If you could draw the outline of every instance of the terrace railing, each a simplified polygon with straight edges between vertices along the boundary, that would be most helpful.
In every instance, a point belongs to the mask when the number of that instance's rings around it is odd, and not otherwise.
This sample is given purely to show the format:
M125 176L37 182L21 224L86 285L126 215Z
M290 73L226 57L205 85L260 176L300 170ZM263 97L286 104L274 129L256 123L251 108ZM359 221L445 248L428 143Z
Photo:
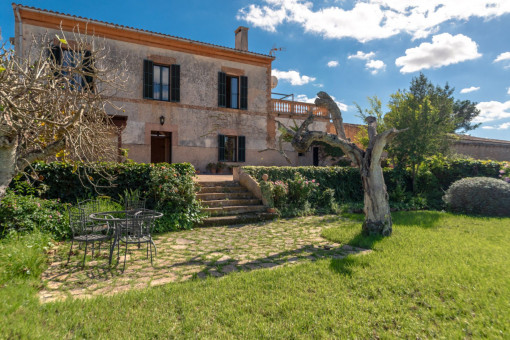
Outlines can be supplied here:
M307 116L309 112L313 112L314 115L321 117L329 117L330 115L326 108L319 107L312 103L307 103L273 98L271 101L272 112L279 114L302 115Z

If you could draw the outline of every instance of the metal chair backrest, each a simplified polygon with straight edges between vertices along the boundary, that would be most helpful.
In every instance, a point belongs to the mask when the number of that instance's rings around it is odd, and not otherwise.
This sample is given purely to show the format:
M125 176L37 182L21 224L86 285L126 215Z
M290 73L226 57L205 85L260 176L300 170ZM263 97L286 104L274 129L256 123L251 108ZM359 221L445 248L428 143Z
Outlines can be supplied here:
M132 239L140 239L144 238L151 237L155 223L155 218L153 212L145 209L141 209L132 215L127 215L126 220L121 229L121 235L128 236Z

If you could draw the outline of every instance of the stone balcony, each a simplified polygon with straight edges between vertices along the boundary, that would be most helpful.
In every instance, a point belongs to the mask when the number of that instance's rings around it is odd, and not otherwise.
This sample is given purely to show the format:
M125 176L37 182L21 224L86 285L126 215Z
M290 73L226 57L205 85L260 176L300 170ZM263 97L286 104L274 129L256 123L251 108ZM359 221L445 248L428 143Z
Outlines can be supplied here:
M309 112L311 112L318 117L329 118L330 114L326 108L319 107L312 103L297 102L297 101L292 100L276 99L272 98L271 101L271 108L272 112L278 115L291 115L308 116Z

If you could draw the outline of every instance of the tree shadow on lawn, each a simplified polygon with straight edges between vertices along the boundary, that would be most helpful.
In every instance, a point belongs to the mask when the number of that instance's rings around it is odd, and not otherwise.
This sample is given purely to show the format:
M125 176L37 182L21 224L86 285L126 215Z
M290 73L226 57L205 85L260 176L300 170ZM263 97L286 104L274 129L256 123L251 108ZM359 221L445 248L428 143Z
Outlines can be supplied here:
M343 258L351 254L357 254L367 250L365 249L356 248L346 245L333 247L329 245L323 246L316 246L311 244L294 249L284 251L267 256L254 259L246 262L233 258L217 261L212 260L208 261L203 259L203 257L212 254L229 254L231 249L225 248L212 250L194 257L184 262L175 263L170 266L154 266L159 270L166 269L191 267L201 265L206 266L201 270L196 272L193 277L202 279L210 276L217 277L221 277L232 272L240 271L247 272L259 269L279 267L284 265L298 263L307 260L314 262L321 259L338 259Z
M428 228L434 228L438 227L443 219L447 217L444 212L436 211L410 211L406 212L396 212L392 213L393 224L397 226L402 225L415 227Z

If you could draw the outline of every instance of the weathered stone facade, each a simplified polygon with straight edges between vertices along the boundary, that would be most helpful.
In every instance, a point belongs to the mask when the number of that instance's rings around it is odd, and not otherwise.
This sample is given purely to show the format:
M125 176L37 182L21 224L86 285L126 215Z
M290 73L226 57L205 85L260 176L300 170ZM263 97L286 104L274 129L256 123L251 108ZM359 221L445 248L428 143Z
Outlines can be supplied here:
M123 148L128 149L129 157L138 162L154 162L154 135L164 136L166 145L160 147L168 153L166 160L173 162L190 162L203 172L209 162L218 162L218 135L245 136L245 162L226 162L232 165L283 165L288 164L277 151L258 151L274 147L277 136L275 120L277 116L271 109L271 64L273 57L247 51L247 28L240 27L236 31L236 48L228 48L141 30L13 4L16 25L15 45L18 53L25 54L33 38L46 34L53 36L60 33L61 27L64 32L70 32L78 27L83 31L84 27L105 42L113 56L126 60L130 79L127 91L116 97L116 104L123 108L123 128L120 140ZM143 92L144 80L144 60L150 60L156 65L180 65L180 98L179 102L163 101L144 98ZM238 109L219 107L218 92L218 71L233 77L248 77L247 109ZM290 147L285 146L295 165L312 164L311 152L299 157ZM295 116L289 114L289 118L304 119L305 115ZM323 129L326 123L319 123Z

